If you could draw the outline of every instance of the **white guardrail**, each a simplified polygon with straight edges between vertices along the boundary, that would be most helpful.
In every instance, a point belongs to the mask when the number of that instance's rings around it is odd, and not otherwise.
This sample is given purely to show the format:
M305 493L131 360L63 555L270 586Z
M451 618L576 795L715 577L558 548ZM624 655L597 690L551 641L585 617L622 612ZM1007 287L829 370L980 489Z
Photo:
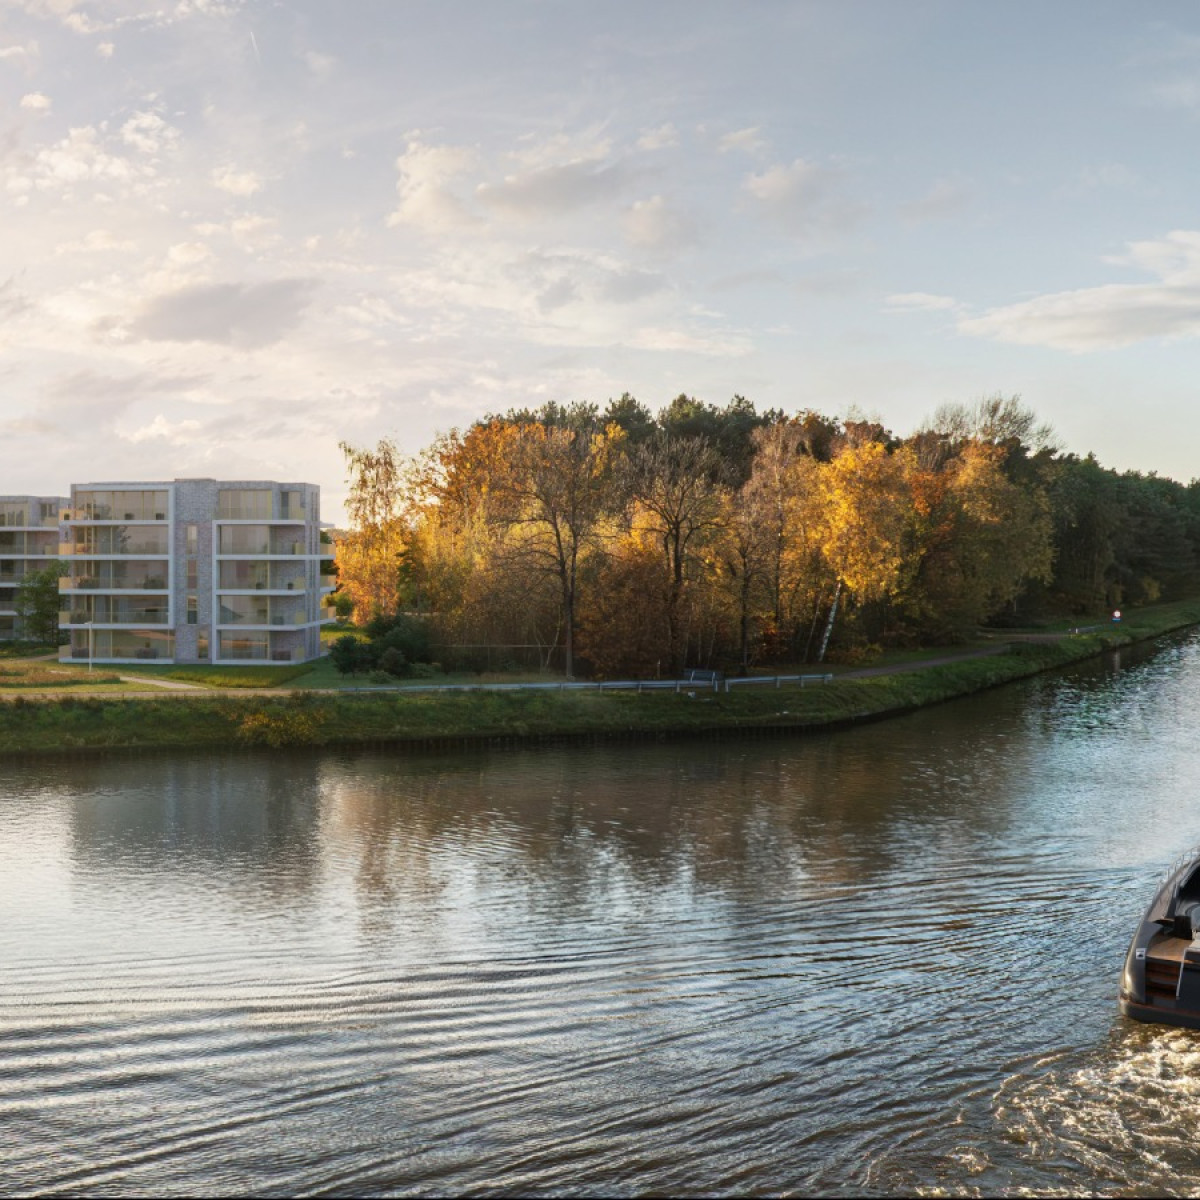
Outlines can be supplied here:
M796 675L745 677L699 681L676 680L531 683L427 684L403 684L340 688L340 692L367 692L393 691L414 692L445 691L453 692L533 690L556 691L607 691L612 690L657 691L671 691L677 694L700 691L729 692L731 688L749 685L772 686L778 689L782 684L798 683L803 688L806 684L829 683L833 678L833 674L802 674Z

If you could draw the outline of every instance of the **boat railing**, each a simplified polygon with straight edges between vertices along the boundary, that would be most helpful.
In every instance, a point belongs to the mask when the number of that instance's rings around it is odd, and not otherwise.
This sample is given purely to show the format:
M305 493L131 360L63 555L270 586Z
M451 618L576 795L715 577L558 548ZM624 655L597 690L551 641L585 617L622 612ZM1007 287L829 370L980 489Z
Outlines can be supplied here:
M1165 884L1186 865L1200 858L1200 842L1182 853L1166 868L1159 881L1160 888Z

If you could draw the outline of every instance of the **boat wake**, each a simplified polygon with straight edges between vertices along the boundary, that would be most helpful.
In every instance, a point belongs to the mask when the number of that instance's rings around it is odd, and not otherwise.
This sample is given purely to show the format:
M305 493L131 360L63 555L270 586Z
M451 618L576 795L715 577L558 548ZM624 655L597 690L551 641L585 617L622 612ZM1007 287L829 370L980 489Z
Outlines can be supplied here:
M994 1112L1000 1135L1032 1172L1028 1185L1034 1192L1061 1194L1106 1194L1193 1195L1200 1184L1200 1036L1188 1031L1159 1029L1118 1030L1093 1063L1066 1065L1058 1055L1041 1061L1033 1070L1007 1080L994 1096ZM1009 1190L1024 1191L1026 1171L1016 1169ZM1078 1190L1062 1183L1074 1174L1081 1180Z

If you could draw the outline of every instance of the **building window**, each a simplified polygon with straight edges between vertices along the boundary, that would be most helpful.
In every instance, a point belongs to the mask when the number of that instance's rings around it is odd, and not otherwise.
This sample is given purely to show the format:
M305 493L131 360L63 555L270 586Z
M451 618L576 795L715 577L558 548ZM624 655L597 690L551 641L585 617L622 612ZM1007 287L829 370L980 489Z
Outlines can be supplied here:
M202 661L207 661L209 658L209 639L207 633L202 632L198 634L197 641L197 658Z
M190 556L194 556L198 554L198 526L195 524L188 524L186 528L186 554Z
M218 520L270 520L272 516L271 507L272 494L270 490L260 489L220 489L218 493Z
M189 590L198 588L198 559L194 557L188 557L186 565L186 586Z
M195 625L198 621L198 600L196 595L192 594L187 596L187 611L186 620L188 625Z

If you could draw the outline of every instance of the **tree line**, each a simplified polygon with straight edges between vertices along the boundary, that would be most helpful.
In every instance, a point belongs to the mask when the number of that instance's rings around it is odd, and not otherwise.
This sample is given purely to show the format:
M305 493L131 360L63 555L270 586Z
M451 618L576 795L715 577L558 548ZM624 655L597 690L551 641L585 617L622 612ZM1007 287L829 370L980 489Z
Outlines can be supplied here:
M942 407L918 432L901 439L876 420L758 410L740 395L721 408L682 395L656 414L626 394L606 405L552 403L485 416L463 431L453 430L409 460L388 439L366 450L342 443L348 467L350 530L337 541L339 603L361 622L401 614L424 621L433 644L443 647L533 647L543 665L609 677L671 675L690 665L745 670L753 665L861 658L880 648L953 643L982 627L1099 615L1109 609L1189 594L1200 584L1200 484L1112 470L1058 448L1052 432L1016 396Z

